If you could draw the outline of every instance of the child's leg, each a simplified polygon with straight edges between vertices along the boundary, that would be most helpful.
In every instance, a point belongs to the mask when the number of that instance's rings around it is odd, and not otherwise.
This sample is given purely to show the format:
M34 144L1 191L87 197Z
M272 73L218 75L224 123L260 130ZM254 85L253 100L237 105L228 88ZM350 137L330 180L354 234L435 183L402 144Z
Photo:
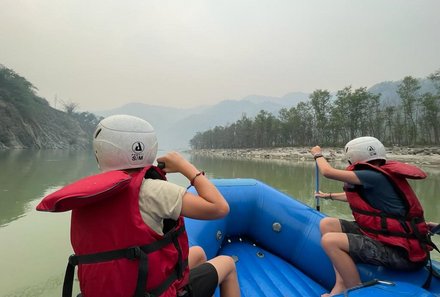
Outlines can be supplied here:
M342 232L340 220L337 218L330 217L326 217L320 220L320 230L322 235L323 235L330 232Z
M334 268L336 278L334 287L332 289L329 294L329 296L332 296L344 291L347 289L341 276L334 266L333 268Z
M220 286L220 292L222 297L240 297L240 292L235 264L233 258L228 256L218 256L208 261L210 263L216 268L218 275L218 282Z
M329 294L333 295L338 294L344 291L345 289L353 287L360 284L360 277L356 266L349 254L349 243L347 235L343 233L327 233L323 235L321 242L323 248L329 257L334 266L336 277L336 282L334 287Z
M191 269L207 261L207 258L205 253L203 249L199 246L194 246L189 248L188 263L189 268Z

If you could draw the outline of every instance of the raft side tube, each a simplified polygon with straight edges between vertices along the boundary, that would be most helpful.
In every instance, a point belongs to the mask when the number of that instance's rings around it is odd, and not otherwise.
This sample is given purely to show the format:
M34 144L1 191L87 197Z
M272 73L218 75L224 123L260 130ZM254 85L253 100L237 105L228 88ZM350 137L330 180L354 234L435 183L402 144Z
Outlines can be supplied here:
M332 265L320 244L321 237L319 229L319 222L325 215L303 203L255 179L214 179L213 182L223 195L230 205L230 214L221 220L205 221L186 219L188 235L191 245L199 245L203 247L209 259L221 253L222 248L228 249L228 239L236 240L242 238L244 242L250 242L289 263L321 286L329 290L334 284L334 273ZM421 288L428 275L428 271L424 268L413 272L404 272L387 269L383 267L364 264L357 264L363 282L374 279L387 280L395 282L400 285L389 288L382 294L376 296L388 296L408 290L408 296L440 296L440 282L438 278L433 276L429 293ZM349 296L371 296L363 293L364 290L376 295L382 289L375 286L351 292ZM440 271L440 265L439 261L433 261L434 268ZM195 192L194 187L189 190Z
M326 288L330 288L334 282L334 274L332 265L320 245L319 220L325 216L306 205L263 183L253 179L228 179L226 180L212 180L230 205L230 213L226 218L209 222L188 219L186 223L190 225L189 237L191 245L200 245L205 248L208 258L216 256L224 240L231 238L242 237L253 242L288 262ZM274 224L278 224L281 228L278 232L274 230ZM216 235L220 231L222 235L221 241Z

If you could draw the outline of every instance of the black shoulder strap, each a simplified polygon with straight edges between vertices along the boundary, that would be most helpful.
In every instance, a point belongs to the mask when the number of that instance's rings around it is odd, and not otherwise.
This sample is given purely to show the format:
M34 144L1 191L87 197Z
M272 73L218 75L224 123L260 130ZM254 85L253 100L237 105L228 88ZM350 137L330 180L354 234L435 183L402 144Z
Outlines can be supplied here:
M155 166L151 166L145 173L144 178L147 179L157 179L166 180L165 173L159 168Z
M423 285L421 286L425 289L428 289L430 287L432 279L433 273L432 261L429 252L428 254L428 266L429 264L428 271L428 276Z

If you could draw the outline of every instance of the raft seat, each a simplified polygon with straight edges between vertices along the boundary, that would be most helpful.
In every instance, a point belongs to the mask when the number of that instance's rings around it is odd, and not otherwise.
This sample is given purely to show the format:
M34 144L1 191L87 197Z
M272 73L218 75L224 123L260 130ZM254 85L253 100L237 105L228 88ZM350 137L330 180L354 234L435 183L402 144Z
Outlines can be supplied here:
M292 297L319 296L327 291L320 285L291 264L264 249L246 241L229 242L220 248L219 254L232 256L236 260L236 264L242 297L280 297L287 296Z

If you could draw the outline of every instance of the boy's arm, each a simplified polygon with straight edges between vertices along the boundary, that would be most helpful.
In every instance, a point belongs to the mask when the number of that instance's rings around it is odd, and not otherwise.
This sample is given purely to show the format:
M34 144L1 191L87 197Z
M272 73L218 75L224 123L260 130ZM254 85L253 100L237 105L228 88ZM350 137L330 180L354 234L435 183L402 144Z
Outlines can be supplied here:
M217 188L193 165L186 160L179 154L175 152L171 152L162 157L158 158L157 161L165 163L165 167L162 171L169 173L174 172L178 172L185 176L196 189L198 194L198 195L186 192L182 199L182 207L181 214L186 217L201 219L217 219L226 216L229 212L229 205Z
M352 171L342 170L334 168L330 165L324 157L322 157L322 152L320 146L316 146L311 149L311 153L315 158L321 174L327 178L336 180L344 182L355 185L360 185L362 184L356 174Z
M331 193L332 192L327 193L323 192L320 191L319 193L315 193L316 196L323 199L327 199L340 201L347 202L347 200L345 192Z

